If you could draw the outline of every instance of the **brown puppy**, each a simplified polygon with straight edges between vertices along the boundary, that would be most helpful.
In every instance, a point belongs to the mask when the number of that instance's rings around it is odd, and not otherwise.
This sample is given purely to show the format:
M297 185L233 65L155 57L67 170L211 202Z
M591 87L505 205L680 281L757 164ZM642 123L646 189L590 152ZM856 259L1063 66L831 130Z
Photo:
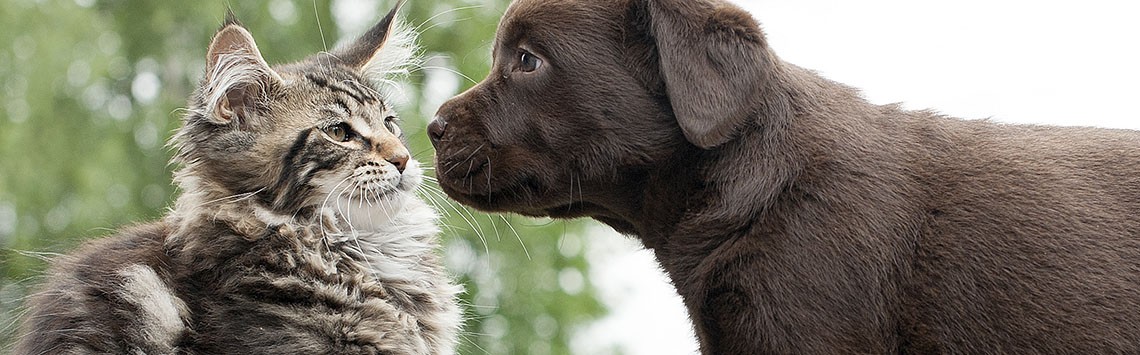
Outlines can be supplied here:
M517 0L504 15L496 40L492 73L481 83L444 105L428 131L436 146L440 184L452 198L483 210L562 218L591 217L639 239L654 252L686 303L705 354L975 353L1140 353L1140 133L1133 131L1010 125L956 119L867 103L857 91L780 60L766 44L763 32L748 13L721 0Z

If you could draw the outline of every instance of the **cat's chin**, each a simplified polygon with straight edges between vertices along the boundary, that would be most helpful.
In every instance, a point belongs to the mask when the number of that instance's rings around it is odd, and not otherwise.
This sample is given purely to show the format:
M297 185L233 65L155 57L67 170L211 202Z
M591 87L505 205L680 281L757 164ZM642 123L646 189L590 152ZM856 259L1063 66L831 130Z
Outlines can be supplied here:
M339 197L337 203L328 206L355 230L360 231L378 230L391 223L394 218L402 211L407 201L407 195L400 193L390 193L377 200L365 201L345 196Z

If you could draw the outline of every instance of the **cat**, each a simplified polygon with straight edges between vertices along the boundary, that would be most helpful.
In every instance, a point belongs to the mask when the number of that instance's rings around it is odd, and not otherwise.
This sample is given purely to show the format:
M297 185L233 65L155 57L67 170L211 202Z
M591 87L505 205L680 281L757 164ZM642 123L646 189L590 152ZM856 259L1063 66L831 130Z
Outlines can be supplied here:
M113 236L89 242L70 255L55 260L43 288L30 298L16 354L449 354L455 351L462 314L456 297L462 288L452 283L437 254L436 211L413 194L423 178L423 168L408 155L393 109L372 84L393 72L406 71L415 58L414 31L395 18L399 5L357 41L337 50L315 54L297 63L270 67L262 57L249 31L230 15L209 44L205 77L191 98L183 124L172 139L178 169L173 177L182 192L171 211L157 222L125 228Z

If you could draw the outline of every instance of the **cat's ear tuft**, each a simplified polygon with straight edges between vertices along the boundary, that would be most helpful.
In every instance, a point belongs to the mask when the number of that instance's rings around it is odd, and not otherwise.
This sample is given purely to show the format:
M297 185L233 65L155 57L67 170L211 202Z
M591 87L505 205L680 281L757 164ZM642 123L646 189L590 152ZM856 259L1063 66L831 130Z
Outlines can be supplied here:
M408 74L418 63L418 56L419 48L416 43L416 34L413 28L399 19L396 15L404 2L400 0L383 19L358 39L337 50L333 54L340 62L373 80L382 81Z
M219 124L229 124L236 121L241 122L250 119L265 100L270 89L281 82L280 76L272 70L263 58L251 35L236 19L231 12L227 14L226 22L213 37L208 50L205 80L202 93L206 110L204 114L213 122Z
M237 15L234 15L234 10L226 6L226 21L221 24L222 30L227 26L231 25L235 25L245 27L241 21L237 21Z
M231 25L235 25L244 28L244 25L239 21L234 13L231 8L227 7L226 12L225 18L222 27L218 30L220 30Z

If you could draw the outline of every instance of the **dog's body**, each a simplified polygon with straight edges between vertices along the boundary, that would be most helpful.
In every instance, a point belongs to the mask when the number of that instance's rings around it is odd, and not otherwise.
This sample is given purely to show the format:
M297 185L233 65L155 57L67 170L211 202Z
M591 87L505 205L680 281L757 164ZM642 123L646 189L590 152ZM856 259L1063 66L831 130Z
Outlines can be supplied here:
M767 46L758 26L748 13L720 0L517 0L504 16L497 39L493 72L485 81L444 105L428 131L436 144L441 186L452 198L484 210L566 218L589 216L637 238L654 251L686 303L705 354L797 353L1138 353L1140 343L1140 131L1007 125L984 121L967 121L867 103L855 90L779 60Z

